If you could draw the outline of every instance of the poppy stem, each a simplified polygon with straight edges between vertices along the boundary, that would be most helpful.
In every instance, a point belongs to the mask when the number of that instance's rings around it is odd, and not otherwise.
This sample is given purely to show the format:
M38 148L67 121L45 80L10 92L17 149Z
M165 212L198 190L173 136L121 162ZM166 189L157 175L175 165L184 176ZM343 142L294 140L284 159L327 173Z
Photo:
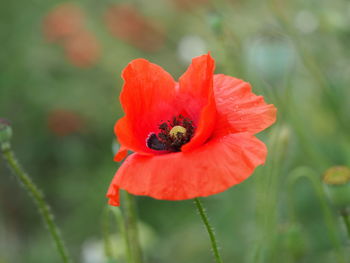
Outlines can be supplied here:
M54 221L54 217L48 204L45 200L43 194L33 182L29 176L21 167L14 153L8 143L7 147L2 147L2 153L4 158L7 162L13 173L22 184L27 191L33 198L42 217L47 226L62 260L62 262L66 263L71 262L70 258L66 249L58 227Z
M344 209L345 210L341 211L341 215L344 221L344 222L347 232L347 233L350 240L350 214L348 210Z
M219 253L219 251L216 238L212 226L210 225L208 217L204 208L199 198L195 198L194 201L201 218L205 226L210 238L211 244L215 259L217 263L221 263L223 262Z
M133 263L141 263L143 262L142 255L142 251L139 240L139 234L137 222L138 222L137 218L137 214L135 201L134 196L125 191L126 201L125 200L126 208L126 219L125 221L127 234L131 248L133 260Z
M110 220L109 213L110 211L108 207L106 207L102 215L102 231L103 235L104 247L105 256L106 256L108 260L113 260L113 255L112 242L110 236Z
M115 221L117 224L118 230L123 239L125 246L126 251L125 252L125 256L127 260L128 263L134 262L133 261L132 254L131 252L130 243L126 232L124 219L120 210L118 207L111 207L107 206L103 214L102 227L104 238L104 243L105 253L106 257L110 260L116 260L114 257L112 246L112 242L110 236L111 229L110 228L110 214L114 217Z
M326 199L326 195L324 189L321 184L320 180L318 180L318 175L313 169L306 167L297 168L289 174L288 179L287 185L290 199L289 204L291 212L294 218L296 217L296 212L294 206L293 208L294 203L292 190L298 180L302 178L309 180L319 201L320 207L323 214L324 220L328 230L328 236L333 245L336 252L337 262L342 263L346 263L345 257L344 250L341 244L341 241L337 232L337 227L332 211L329 206Z

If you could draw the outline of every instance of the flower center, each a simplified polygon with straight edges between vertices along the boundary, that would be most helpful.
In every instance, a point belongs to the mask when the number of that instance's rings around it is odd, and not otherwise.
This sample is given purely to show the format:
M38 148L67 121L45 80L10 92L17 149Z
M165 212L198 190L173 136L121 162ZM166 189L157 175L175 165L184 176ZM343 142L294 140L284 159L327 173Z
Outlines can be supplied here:
M175 117L170 121L164 122L159 125L160 132L157 134L152 132L148 137L146 142L148 147L154 150L165 151L169 151L176 152L181 151L181 146L189 142L193 136L195 128L192 121L190 119L186 118L181 115Z
M171 137L172 136L174 138L178 136L182 136L186 134L186 128L185 128L182 126L176 125L178 126L175 126L171 129L169 133Z

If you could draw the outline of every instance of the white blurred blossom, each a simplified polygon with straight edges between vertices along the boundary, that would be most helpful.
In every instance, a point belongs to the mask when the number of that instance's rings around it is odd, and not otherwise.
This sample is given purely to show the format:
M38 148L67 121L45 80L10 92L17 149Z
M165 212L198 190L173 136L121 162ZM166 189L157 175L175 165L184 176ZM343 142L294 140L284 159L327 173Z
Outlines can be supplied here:
M113 138L112 146L111 146L113 154L115 155L119 150L120 148L120 144L114 139Z
M84 242L81 248L81 263L105 263L109 261L105 254L104 242L102 240L94 238L90 238ZM140 243L143 250L147 251L153 247L155 243L156 237L155 233L151 227L141 222L139 222L138 226ZM120 234L120 232L118 232L110 235L110 240L113 250L111 251L114 259L122 261L126 257L125 252L126 251L124 239Z
M207 53L207 47L206 43L200 36L196 35L187 35L183 37L182 38L178 45L178 55L181 61L185 64L187 64L191 62L192 58L203 54Z
M276 38L264 36L261 36L247 42L245 49L246 53L246 58L248 67L251 71L264 77L270 79L279 78L289 72L293 67L296 59L296 55L294 50L291 44L287 40L283 39Z
M305 10L302 10L298 12L295 17L294 22L295 27L301 32L305 34L308 34L314 32L319 27L319 23L318 19L314 14L309 11Z
M104 251L103 242L99 240L91 239L84 242L82 248L81 257L82 255L82 263L105 263L107 260L105 256Z

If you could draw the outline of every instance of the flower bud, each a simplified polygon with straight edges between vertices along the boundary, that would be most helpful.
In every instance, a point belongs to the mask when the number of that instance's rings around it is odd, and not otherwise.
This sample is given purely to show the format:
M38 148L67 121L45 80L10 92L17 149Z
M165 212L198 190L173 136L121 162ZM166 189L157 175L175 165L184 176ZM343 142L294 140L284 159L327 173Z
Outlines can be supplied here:
M12 135L12 129L9 122L7 120L0 118L0 149L3 151L8 150L10 147L10 142Z
M327 194L329 198L336 207L341 210L346 209L350 204L350 169L345 166L335 166L328 169L325 173L323 177L323 182L325 186Z

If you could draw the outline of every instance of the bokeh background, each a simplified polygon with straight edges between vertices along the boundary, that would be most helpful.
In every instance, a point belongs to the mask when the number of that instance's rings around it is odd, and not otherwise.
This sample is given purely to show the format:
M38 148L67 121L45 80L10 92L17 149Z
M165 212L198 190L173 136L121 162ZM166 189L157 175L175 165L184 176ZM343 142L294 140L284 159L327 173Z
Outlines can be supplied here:
M252 84L254 92L265 96L266 100L278 107L278 123L258 136L269 146L269 157L265 165L258 168L251 178L223 193L203 199L212 223L215 228L225 262L269 263L278 262L317 262L321 263L350 262L349 242L344 225L337 211L319 191L321 177L328 168L337 165L350 165L350 2L346 0L321 1L241 0L188 0L80 1L68 2L29 0L0 2L0 116L11 121L14 130L13 147L24 167L43 191L53 210L69 250L77 263L107 263L103 247L102 215L106 205L105 192L119 164L112 161L114 151L119 147L112 132L115 121L123 115L118 99L122 84L120 72L131 59L142 57L162 66L176 78L184 72L193 57L210 51L216 62L216 72L243 78ZM174 202L160 201L145 197L137 198L146 263L205 263L213 262L208 239L192 201ZM0 263L34 263L61 262L32 201L7 168L4 161L0 161ZM118 229L112 228L116 262L124 263L124 251Z

